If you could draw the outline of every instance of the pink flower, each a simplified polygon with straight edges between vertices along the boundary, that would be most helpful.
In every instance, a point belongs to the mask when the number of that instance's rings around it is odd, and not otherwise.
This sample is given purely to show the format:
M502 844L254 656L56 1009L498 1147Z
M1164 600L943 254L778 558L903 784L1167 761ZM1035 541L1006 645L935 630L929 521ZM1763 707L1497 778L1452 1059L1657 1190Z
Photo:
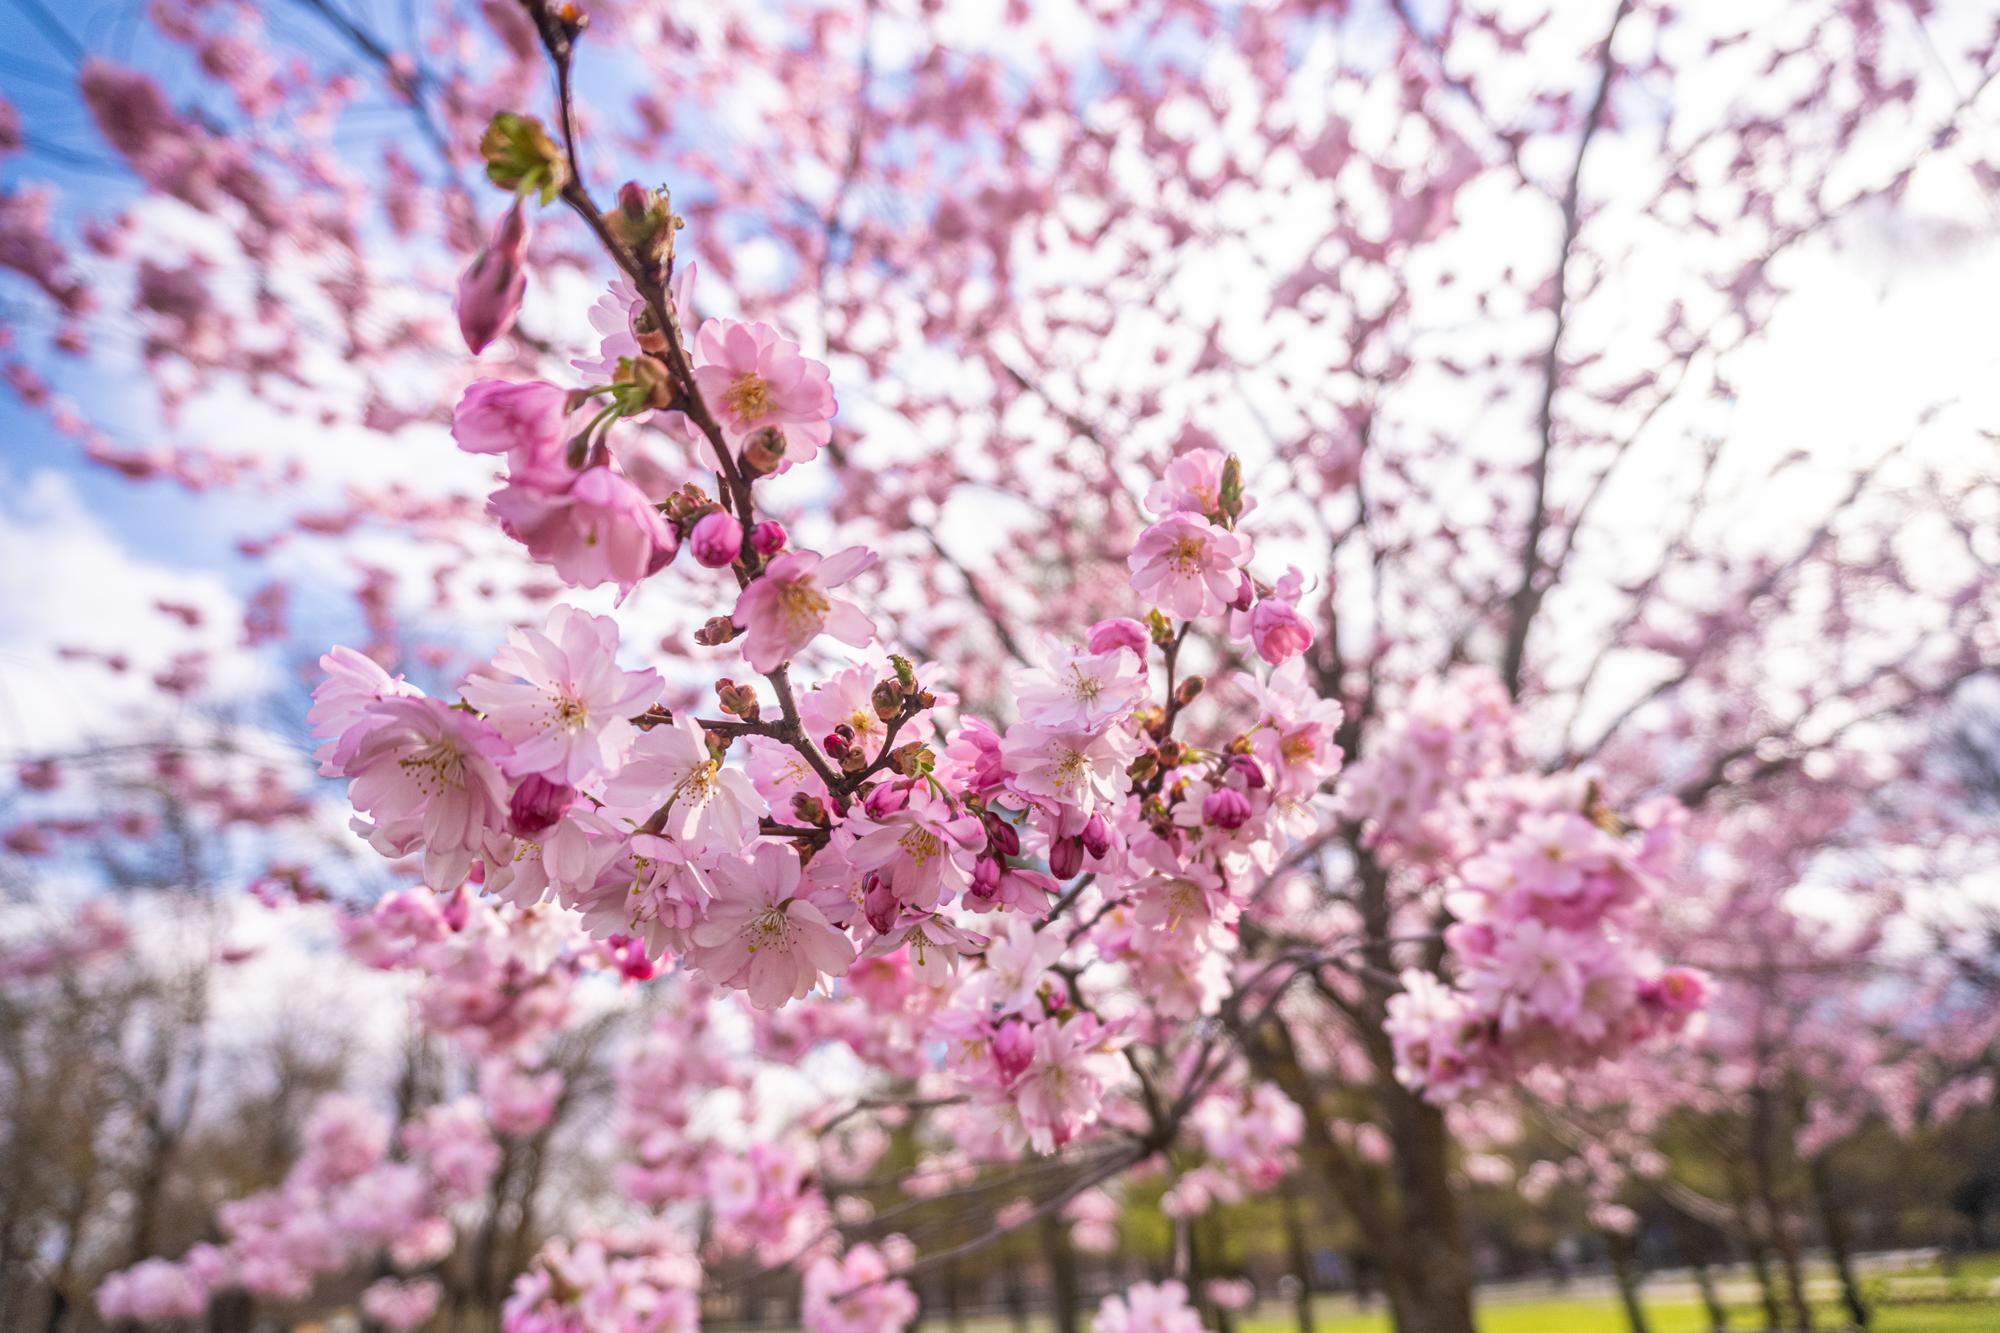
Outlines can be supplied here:
M1259 656L1272 665L1279 665L1309 648L1314 641L1314 631L1292 604L1274 597L1267 597L1257 603L1250 615L1250 634Z
M582 785L616 765L636 732L628 718L646 709L658 696L661 681L653 669L628 673L617 666L618 626L610 617L594 616L565 604L552 609L541 630L515 629L489 665L469 675L463 686L464 699L480 710L513 750L503 767L513 775L539 774L573 786Z
M971 883L974 856L987 842L984 827L977 818L962 814L938 798L921 796L870 827L867 821L854 821L864 831L846 853L850 864L858 869L876 871L893 894L906 905L927 911L934 910L948 897L963 892Z
M469 350L476 355L511 328L521 305L526 283L525 261L531 228L519 197L499 221L489 243L466 268L460 278L456 306L462 334Z
M1123 729L1114 726L1097 735L1081 732L1054 731L1023 723L1007 730L1002 750L1014 789L1028 795L1045 797L1091 816L1101 803L1113 802L1129 787L1126 770L1141 748L1136 740Z
M106 1278L96 1294L99 1311L106 1319L152 1322L199 1318L207 1308L209 1292L185 1266L153 1257Z
M355 808L373 819L379 846L399 855L423 848L425 882L440 891L458 886L475 860L504 838L509 796L498 763L510 753L503 739L485 722L433 699L393 697L370 704L359 721L343 734L329 762L338 773L352 778L348 797Z
M698 520L689 536L689 549L699 563L708 568L724 568L740 558L743 532L740 522L726 511L716 510Z
M550 489L560 489L572 474L567 462L568 395L560 387L544 381L513 382L483 378L469 385L453 410L452 435L459 448L473 454L506 455L512 479L533 481Z
M669 562L679 546L675 532L636 486L606 465L579 472L566 490L554 491L516 479L489 498L488 506L503 528L540 560L551 565L565 582L588 589L609 582L628 589Z
M832 433L827 423L837 408L826 366L801 354L799 344L786 340L770 325L711 318L702 325L693 348L696 384L732 442L768 425L784 428L787 448L777 472L813 458Z
M1202 1333L1203 1327L1199 1313L1188 1305L1188 1289L1177 1279L1157 1284L1137 1283L1121 1295L1106 1296L1091 1324L1091 1333Z
M1243 793L1229 787L1220 787L1208 793L1201 803L1201 816L1205 823L1226 831L1236 831L1249 821L1253 813L1250 803Z
M1151 638L1146 626L1137 620L1123 617L1103 620L1091 626L1086 639L1088 651L1094 654L1108 653L1120 649L1130 650L1139 660L1143 671L1151 645Z
M852 602L828 595L828 590L843 585L875 563L875 553L854 546L826 558L810 551L796 551L778 557L740 595L733 614L734 623L745 632L743 654L755 670L767 673L798 654L822 631L856 647L866 646L876 631L873 623Z
M1237 572L1251 555L1250 542L1239 535L1225 530L1192 513L1177 512L1147 528L1140 536L1128 561L1132 587L1142 598L1181 619L1190 620L1224 611L1237 591Z
M606 805L644 823L662 806L667 810L660 831L703 852L739 853L755 837L764 807L748 777L739 769L725 767L710 751L701 726L683 711L670 723L640 733L623 768L606 784Z
M428 1280L402 1281L383 1277L362 1292L361 1308L370 1319L398 1333L416 1329L430 1319L437 1309L442 1292L438 1283Z
M319 664L327 678L313 690L313 704L307 715L313 734L325 742L315 752L322 776L340 776L339 771L330 761L340 736L360 720L371 704L391 697L421 697L421 691L398 676L392 678L376 662L353 649L338 645L321 657Z
M626 842L623 856L614 856L600 872L594 884L578 891L566 902L582 914L585 930L595 938L635 937L644 942L648 958L659 959L687 950L690 932L714 893L708 876L692 862L689 849L670 838L636 833Z
M1042 665L1013 671L1011 678L1022 720L1047 729L1096 733L1130 712L1145 696L1147 688L1143 654L1136 660L1118 649L1081 651L1050 637L1042 646Z
M891 1270L880 1252L871 1245L857 1244L838 1260L826 1255L815 1260L805 1275L802 1320L806 1333L897 1333L916 1318L919 1302L905 1281L886 1281Z
M1222 478L1227 456L1218 449L1198 448L1181 453L1169 462L1162 477L1149 488L1145 498L1147 507L1152 513L1162 515L1184 512L1207 516L1217 514L1221 507ZM1247 514L1254 506L1254 502L1245 499L1242 512Z
M713 873L716 896L703 921L694 926L687 963L719 984L746 990L754 1006L768 1008L802 997L829 978L844 975L856 955L852 942L810 903L796 897L801 877L799 859L789 848L763 842L750 859L730 858L718 863Z

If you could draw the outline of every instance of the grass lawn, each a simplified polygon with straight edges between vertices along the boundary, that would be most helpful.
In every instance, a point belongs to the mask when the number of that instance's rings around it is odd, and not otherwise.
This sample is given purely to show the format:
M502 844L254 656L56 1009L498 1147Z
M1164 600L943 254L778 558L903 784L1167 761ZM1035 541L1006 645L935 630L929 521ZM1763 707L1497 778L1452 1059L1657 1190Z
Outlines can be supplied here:
M1480 1333L1626 1333L1626 1318L1615 1302L1604 1298L1513 1303L1489 1303L1478 1311ZM1877 1311L1872 1333L1993 1333L2000 1328L2000 1306L1939 1304L1880 1307ZM1709 1333L1706 1317L1700 1307L1688 1305L1648 1305L1650 1333ZM1316 1333L1389 1333L1390 1324L1385 1314L1321 1316L1315 1321ZM1238 1322L1241 1333L1296 1333L1295 1320L1268 1307L1264 1313ZM1751 1333L1764 1327L1760 1313L1752 1309L1732 1309L1730 1328ZM1835 1331L1845 1326L1844 1318L1830 1308L1819 1311L1818 1328Z

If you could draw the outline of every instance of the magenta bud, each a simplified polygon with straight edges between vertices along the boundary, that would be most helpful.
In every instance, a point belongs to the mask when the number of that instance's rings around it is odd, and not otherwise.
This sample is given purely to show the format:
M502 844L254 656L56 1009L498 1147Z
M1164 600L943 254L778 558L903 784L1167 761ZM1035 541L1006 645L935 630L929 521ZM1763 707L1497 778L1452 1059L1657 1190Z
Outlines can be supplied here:
M1206 823L1220 829L1232 831L1242 827L1251 818L1252 812L1249 801L1242 793L1230 788L1220 788L1208 794L1202 805L1202 817Z
M653 553L649 559L646 572L649 576L671 564L680 548L681 542L678 530L672 523L664 523L660 525L665 536L654 544Z
M1247 573L1240 573L1238 587L1234 596L1228 605L1233 611L1248 611L1253 604L1255 592L1253 583Z
M1247 789L1252 790L1261 790L1267 785L1267 779L1262 767L1254 758L1248 755L1235 755L1230 761L1230 770L1241 776Z
M756 524L751 530L751 541L753 549L761 556L772 556L784 549L787 541L787 535L782 525L774 520L765 520Z
M894 928L901 911L902 903L886 885L876 876L871 875L864 893L862 903L864 914L871 927L884 935Z
M1085 850L1081 839L1076 837L1064 837L1056 840L1052 846L1049 859L1050 873L1058 879L1069 879L1078 874L1082 866Z
M734 563L740 556L743 528L734 516L718 509L706 515L695 524L687 542L695 559L706 568L722 568Z
M1108 824L1100 814L1093 814L1086 822L1079 836L1084 848L1092 859L1100 859L1109 851L1112 844L1111 830Z
M1087 647L1092 654L1102 654L1122 647L1131 650L1143 663L1146 659L1151 645L1150 635L1143 623L1129 618L1113 618L1098 622L1091 627L1087 636Z
M985 821L989 844L995 853L1001 856L1015 856L1019 854L1021 845L1018 831L1005 820L990 814Z
M992 1042L992 1051L996 1066L1003 1079L1010 1083L1021 1075L1032 1064L1034 1053L1033 1033L1028 1025L1017 1018L1006 1020L995 1033Z
M556 824L576 800L577 792L573 787L555 782L540 774L532 774L521 780L512 794L509 805L511 830L518 836L531 839L538 837Z
M455 933L463 930L469 919L470 913L470 895L465 885L461 884L446 900L441 910L441 918L450 931Z
M907 803L908 793L906 788L892 782L886 782L871 789L864 801L864 809L870 817L879 820L887 817L903 809Z
M999 890L1002 871L1000 863L991 857L982 857L975 862L970 891L974 897L984 900L991 900Z
M462 336L475 356L513 327L526 287L525 259L531 228L518 198L508 212L503 215L485 249L467 266L460 279L456 305Z

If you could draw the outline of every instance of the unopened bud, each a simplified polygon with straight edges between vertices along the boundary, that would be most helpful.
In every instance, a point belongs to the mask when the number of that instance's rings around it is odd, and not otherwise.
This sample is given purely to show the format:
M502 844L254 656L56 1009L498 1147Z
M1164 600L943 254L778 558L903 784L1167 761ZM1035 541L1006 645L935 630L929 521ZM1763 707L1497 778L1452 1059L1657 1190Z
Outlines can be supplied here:
M1111 848L1112 840L1110 827L1101 814L1093 814L1086 822L1079 835L1080 841L1092 859L1101 859Z
M539 120L504 111L496 113L480 140L480 150L490 182L515 194L538 193L543 204L550 203L568 181L567 160Z
M1198 698L1205 688L1205 680L1200 676L1190 676L1177 684L1174 696L1176 703L1184 707Z
M518 198L501 218L486 247L471 262L460 277L456 305L462 336L470 351L476 354L511 329L521 306L526 284L525 259L531 228Z
M1232 521L1241 515L1243 507L1243 489L1242 466L1239 458L1232 453L1225 460L1220 480L1218 496L1221 512L1227 519Z
M1049 861L1050 874L1059 879L1073 878L1081 869L1086 849L1079 837L1058 838L1052 846Z
M1135 782L1144 782L1156 774L1160 767L1157 755L1148 751L1134 759L1128 767L1128 776Z
M635 182L628 182L620 188L617 207L601 215L606 229L635 256L650 268L658 268L672 249L674 235L682 220L673 215L664 194L649 190Z
M696 560L707 568L725 568L740 558L743 531L740 522L726 511L716 510L697 520L690 534L689 547Z
M838 759L849 753L851 748L849 739L841 735L837 731L822 738L821 745L822 749L830 756Z
M695 635L695 641L704 646L714 646L729 642L738 636L739 631L730 616L718 616L709 619Z
M843 772L850 774L858 772L867 766L868 758L864 749L857 745L848 747L840 757L840 766Z
M760 555L768 557L776 554L784 549L787 541L787 534L782 525L773 520L764 520L755 524L751 531L751 543L754 550Z
M934 766L934 755L921 743L913 742L899 747L891 752L891 768L901 776L916 777L930 773Z
M828 821L828 815L823 801L817 796L804 792L794 793L792 804L792 814L800 823L812 826L825 826Z
M871 694L871 701L877 717L885 722L892 721L901 715L903 704L903 695L900 687L894 680L885 680L877 683Z
M1021 845L1018 831L1009 823L996 815L989 815L984 821L989 843L993 851L1003 856L1014 856L1019 854Z
M766 426L753 433L745 442L740 455L745 465L755 476L769 475L782 466L788 443L781 427Z

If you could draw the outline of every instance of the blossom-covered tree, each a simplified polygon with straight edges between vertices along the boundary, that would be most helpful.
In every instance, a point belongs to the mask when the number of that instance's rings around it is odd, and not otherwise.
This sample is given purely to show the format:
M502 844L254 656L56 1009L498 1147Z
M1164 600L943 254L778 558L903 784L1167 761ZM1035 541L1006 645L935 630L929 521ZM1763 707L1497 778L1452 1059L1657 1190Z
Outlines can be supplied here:
M1836 439L1777 448L1731 411L1804 255L1911 230L1952 191L1990 195L1996 166L1962 129L1990 82L2000 32L1865 4L1752 18L1662 7L1176 6L1012 11L1003 31L967 6L788 6L736 16L621 1L588 11L530 0L421 13L412 35L316 4L319 46L295 59L259 13L168 6L151 19L197 90L88 54L48 18L94 129L140 186L109 219L12 185L4 249L56 330L8 364L20 400L123 475L259 499L243 556L281 570L243 615L252 646L285 639L286 583L325 583L324 550L352 549L360 644L327 653L310 715L320 774L345 782L356 834L423 888L383 900L391 941L430 911L551 935L528 972L566 956L687 994L626 1071L623 1191L650 1224L553 1241L515 1286L509 1328L682 1326L719 1258L798 1272L810 1328L893 1329L913 1317L911 1281L1141 1173L1167 1171L1179 1223L1301 1168L1356 1217L1406 1333L1470 1329L1473 1270L1460 1212L1455 1142L1524 1081L1588 1070L1644 1044L1679 1046L1725 972L1675 905L1773 885L1845 838L1907 843L1907 826L1822 797L1925 776L1916 761L1929 712L1993 663L1995 489L1961 447L1977 407L1925 400ZM107 1313L167 1314L263 1280L260 1208L331 1217L344 1190L380 1176L413 1232L456 1197L433 1160L525 1093L498 1074L476 1116L400 1133L408 1159L327 1168L357 1110L215 1252L129 1271L104 1289ZM1021 1182L965 1239L926 1250L831 1168L871 1123L921 1144L925 1176L969 1172ZM693 1101L746 1085L743 1067L687 1067L716 1006L774 1063L842 1047L858 1062L850 1105L717 1139ZM138 447L65 399L66 359L141 368L176 447ZM511 1028L524 980L467 963L456 946L413 954L483 1027ZM1105 1304L1103 1328L1187 1326L1210 1294L1164 1283ZM288 442L249 452L179 443L245 413ZM1808 842L1758 846L1757 820L1792 807L1833 811ZM150 664L169 695L199 694L214 648ZM421 1322L424 1289L388 1279L370 1316ZM351 151L378 95L414 134ZM287 1257L286 1281L348 1261L331 1251ZM9 147L47 155L31 113Z

